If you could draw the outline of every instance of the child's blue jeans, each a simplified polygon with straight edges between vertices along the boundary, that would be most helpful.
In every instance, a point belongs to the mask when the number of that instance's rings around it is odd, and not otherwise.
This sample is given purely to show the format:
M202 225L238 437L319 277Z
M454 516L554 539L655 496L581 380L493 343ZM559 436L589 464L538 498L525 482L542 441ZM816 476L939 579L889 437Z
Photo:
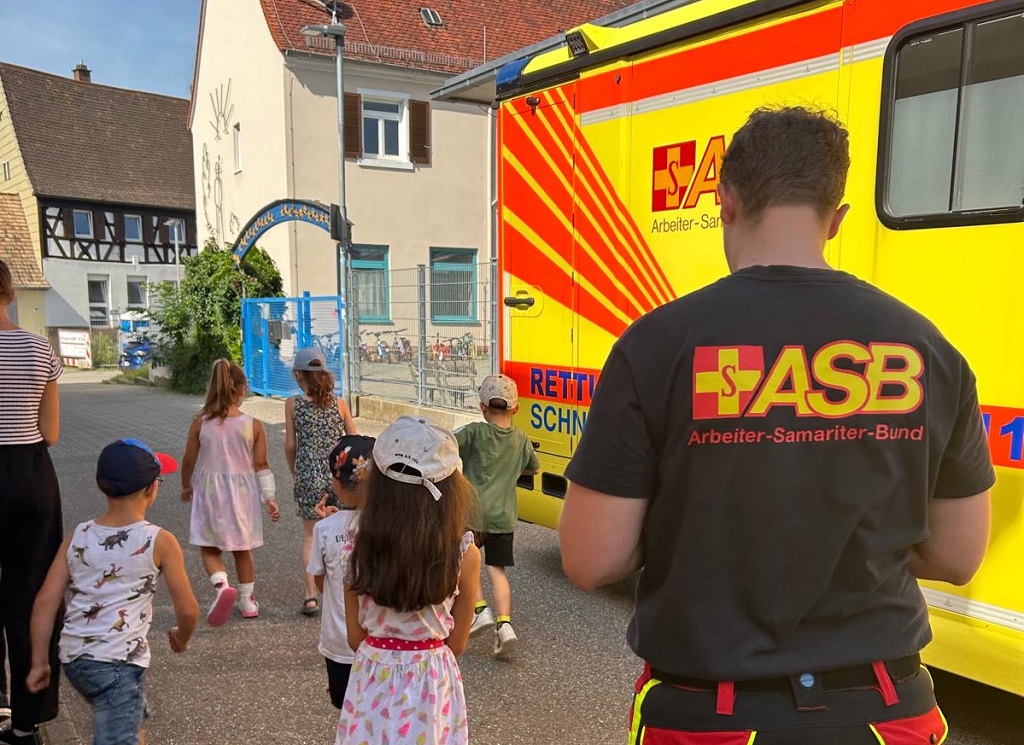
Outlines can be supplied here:
M80 657L64 666L65 676L71 684L90 704L92 711L93 745L138 745L138 735L147 714L143 680L145 668L129 663L105 662Z

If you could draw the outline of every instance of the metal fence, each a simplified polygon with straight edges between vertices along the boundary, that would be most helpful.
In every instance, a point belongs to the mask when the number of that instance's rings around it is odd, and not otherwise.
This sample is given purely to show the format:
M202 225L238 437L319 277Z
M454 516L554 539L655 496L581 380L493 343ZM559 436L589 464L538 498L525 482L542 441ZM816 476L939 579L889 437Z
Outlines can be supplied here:
M307 294L299 298L267 298L247 299L243 301L243 345L244 367L252 391L261 395L289 396L300 392L291 371L292 360L297 350L316 346L324 353L328 369L335 375L337 392L343 392L342 370L343 344L343 303L338 296L312 297Z
M351 366L355 392L414 402L426 406L475 409L478 401L476 393L481 379L497 369L497 270L495 261L481 264L441 263L409 269L350 270L349 285L352 302Z

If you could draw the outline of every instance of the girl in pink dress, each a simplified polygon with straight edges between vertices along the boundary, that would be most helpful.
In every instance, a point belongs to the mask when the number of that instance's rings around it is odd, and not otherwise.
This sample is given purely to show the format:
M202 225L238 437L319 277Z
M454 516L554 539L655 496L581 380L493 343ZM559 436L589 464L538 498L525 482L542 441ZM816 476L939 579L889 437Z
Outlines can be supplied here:
M334 745L391 744L463 745L468 742L468 719L461 675L456 658L466 648L479 581L480 554L465 528L474 490L459 471L458 445L450 431L417 417L403 416L381 433L374 446L372 467L362 485L364 506L346 534L341 556L346 578L346 620L349 643L356 652Z
M181 500L192 503L190 526L190 544L200 547L204 566L217 594L206 616L210 626L219 626L229 619L237 599L242 617L253 618L260 614L254 595L254 567L252 549L263 545L262 501L266 506L271 520L277 522L280 512L276 500L275 480L267 462L267 437L261 422L240 411L247 387L247 379L238 364L220 358L214 364L204 407L191 424L181 469L182 487ZM222 550L233 553L238 581L238 590L229 585Z

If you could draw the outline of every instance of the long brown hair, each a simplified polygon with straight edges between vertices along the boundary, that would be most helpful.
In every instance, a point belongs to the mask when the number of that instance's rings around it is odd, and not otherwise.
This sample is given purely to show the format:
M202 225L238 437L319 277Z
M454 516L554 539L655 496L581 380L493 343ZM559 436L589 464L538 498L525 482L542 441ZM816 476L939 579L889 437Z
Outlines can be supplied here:
M12 275L8 266L1 258L0 261L0 300L5 302L11 298L13 294L13 282Z
M458 471L436 484L442 496L436 501L423 485L408 484L387 477L371 462L367 478L360 486L364 503L359 515L359 528L352 556L352 590L370 596L378 605L408 612L442 602L457 590L462 557L459 544L466 529L468 513L474 499L473 486Z
M232 405L240 403L244 396L247 388L247 379L241 367L228 359L220 358L214 362L204 405L200 415L207 420L218 418L222 421L226 418Z
M337 405L334 390L335 381L332 372L325 370L297 370L294 374L307 395L318 407L327 408Z

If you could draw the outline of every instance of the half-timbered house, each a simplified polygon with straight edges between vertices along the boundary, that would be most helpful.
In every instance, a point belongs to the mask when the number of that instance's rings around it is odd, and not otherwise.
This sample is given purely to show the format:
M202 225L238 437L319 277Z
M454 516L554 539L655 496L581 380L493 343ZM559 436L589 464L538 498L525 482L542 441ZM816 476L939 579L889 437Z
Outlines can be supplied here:
M45 282L30 289L44 287L41 320L37 300L33 317L35 328L108 328L122 312L148 306L147 285L180 278L180 261L196 252L195 205L191 138L187 128L188 100L91 83L91 71L82 63L66 78L0 62L0 197L19 208L0 210L0 221L24 223L9 230L27 240L38 272Z

